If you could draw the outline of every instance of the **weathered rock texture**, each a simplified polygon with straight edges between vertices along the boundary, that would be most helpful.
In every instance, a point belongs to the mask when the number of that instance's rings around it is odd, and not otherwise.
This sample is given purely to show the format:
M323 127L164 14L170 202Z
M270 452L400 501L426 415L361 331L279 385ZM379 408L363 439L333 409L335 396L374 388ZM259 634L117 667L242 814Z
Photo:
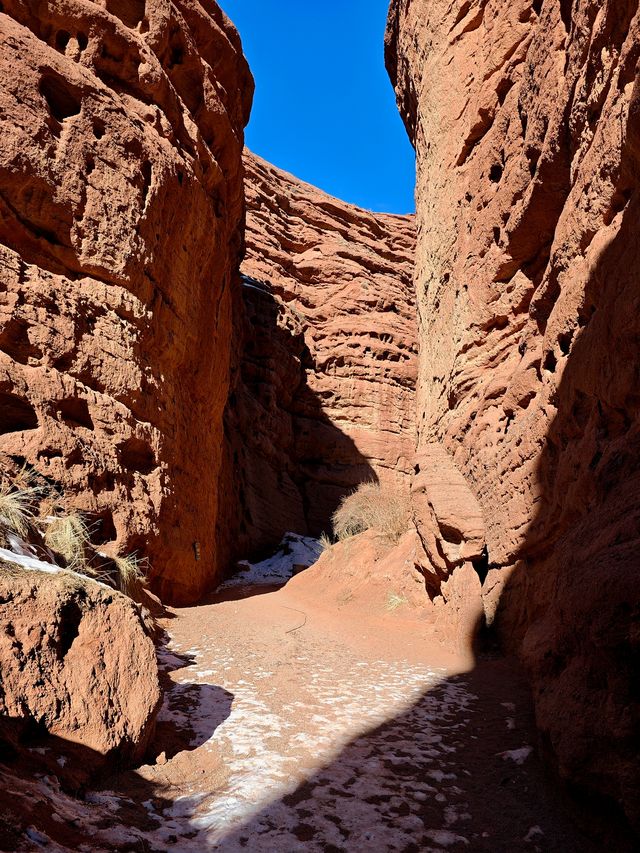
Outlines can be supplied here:
M477 561L482 558L486 546L483 515L477 500L451 458L440 443L424 445L415 460L415 476L412 483L411 500L415 525L420 536L431 566L438 572L443 579L464 563Z
M243 199L241 153L253 86L236 31L212 1L202 6L195 0L103 0L58 0L44 4L2 0L0 20L0 452L27 461L61 487L76 505L92 514L96 542L149 558L156 589L171 600L195 600L218 570L214 534L219 502L216 486L221 465L222 419L228 386L232 318L231 281L241 252Z
M136 605L129 598L93 581L65 572L54 574L12 568L3 564L0 568L0 658L0 736L7 734L2 727L18 721L64 740L68 744L67 760L75 761L73 744L92 753L92 767L79 768L81 772L95 772L103 758L133 761L142 757L153 731L160 695L154 644L145 631Z
M438 440L448 449L482 506L491 569L484 588L487 609L529 666L543 740L566 778L621 804L630 820L640 827L638 666L640 651L638 580L640 453L638 375L640 336L640 205L638 187L640 172L640 19L637 0L532 0L393 0L389 23L386 59L407 128L416 147L418 239L416 281L421 352L418 386L419 447Z
M375 214L339 201L277 169L248 152L245 157L247 209L246 253L243 265L243 304L238 311L244 342L226 423L232 474L228 488L239 496L242 527L237 542L240 553L276 544L286 530L316 534L329 528L331 515L343 495L359 483L373 478L394 488L407 480L415 447L416 332L412 277L415 238L413 217Z

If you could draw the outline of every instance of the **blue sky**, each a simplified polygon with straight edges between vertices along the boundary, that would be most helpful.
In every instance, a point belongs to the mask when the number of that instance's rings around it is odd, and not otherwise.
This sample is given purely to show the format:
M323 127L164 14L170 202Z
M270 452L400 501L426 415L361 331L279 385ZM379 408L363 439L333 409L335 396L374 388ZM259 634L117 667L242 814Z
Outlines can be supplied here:
M395 105L395 97L384 66L383 39L389 0L218 0L238 29L256 82L256 91L251 120L247 129L246 142L253 151L278 166L340 198L373 210L400 213L413 212L414 154Z

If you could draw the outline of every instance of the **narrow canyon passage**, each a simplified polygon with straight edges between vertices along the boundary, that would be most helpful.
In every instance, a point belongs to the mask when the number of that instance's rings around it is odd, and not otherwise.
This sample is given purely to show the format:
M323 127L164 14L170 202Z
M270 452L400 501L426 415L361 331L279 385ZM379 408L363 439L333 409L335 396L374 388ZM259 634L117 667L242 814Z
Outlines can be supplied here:
M146 850L357 851L415 851L461 849L480 851L587 851L600 849L583 838L569 820L557 792L552 789L532 748L535 736L526 687L504 659L487 654L475 663L443 653L431 640L426 623L384 610L357 621L320 600L316 608L298 594L300 577L281 590L225 599L177 611L167 625L171 640L160 653L167 688L154 746L160 755L158 763L109 781L107 789L88 797L113 812L107 849L119 838Z
M273 15L278 41L259 28L246 0L241 32L216 0L0 0L0 851L63 853L197 851L546 851L640 851L640 563L640 0L382 0L375 62L379 73L385 14L384 60L409 141L416 210L379 203L379 185L397 159L368 100L376 74L358 61L354 36L369 39L375 4L302 3ZM318 148L344 155L338 113L323 118L291 48L311 57L315 36L324 97L345 96L351 118L364 106L377 131L350 130L365 181L364 208L326 193L258 156L248 128L255 88L270 130L312 161ZM273 65L284 62L284 92L264 111L243 44L245 28ZM330 37L313 24L287 39L283 25L310 10L325 20ZM249 587L267 562L282 585ZM311 107L311 133L303 133L302 106ZM345 32L348 7L353 7L354 37ZM365 157L373 137L384 153ZM237 570L246 588L228 587Z

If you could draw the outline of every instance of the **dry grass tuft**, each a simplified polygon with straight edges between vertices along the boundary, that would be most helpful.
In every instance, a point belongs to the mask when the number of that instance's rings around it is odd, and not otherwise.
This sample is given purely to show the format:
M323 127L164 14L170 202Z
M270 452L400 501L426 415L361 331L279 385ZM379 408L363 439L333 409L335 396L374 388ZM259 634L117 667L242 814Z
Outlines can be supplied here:
M117 556L113 558L117 571L117 579L116 581L118 589L126 595L133 599L139 598L142 589L144 585L145 577L141 563L135 555Z
M334 533L339 542L370 529L378 531L395 544L408 529L410 521L409 495L384 488L379 483L362 483L353 493L344 497L332 518Z
M54 553L62 557L69 568L75 570L82 569L86 574L86 547L89 540L89 530L82 516L77 512L70 512L62 516L54 518L47 524L44 535L45 543Z
M389 592L387 598L386 610L393 611L402 605L408 603L408 600L404 597L394 592Z
M5 482L0 487L0 531L14 533L24 539L28 534L30 525L34 516L32 507L37 498L37 490L29 487L17 489L10 484Z
M323 552L331 548L334 543L333 542L330 537L326 532L322 532L319 538L319 544Z

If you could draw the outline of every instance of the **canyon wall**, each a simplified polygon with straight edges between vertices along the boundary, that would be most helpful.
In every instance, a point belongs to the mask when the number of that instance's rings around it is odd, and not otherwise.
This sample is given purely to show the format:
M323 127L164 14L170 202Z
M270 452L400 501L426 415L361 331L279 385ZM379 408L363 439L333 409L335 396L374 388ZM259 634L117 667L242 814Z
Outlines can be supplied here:
M222 420L228 389L232 326L232 281L241 254L243 203L241 153L254 85L236 31L214 2L203 6L195 0L101 0L54 0L45 4L3 0L0 9L0 446L6 468L25 462L40 471L89 517L96 545L148 558L155 589L174 601L195 600L218 570L214 534L219 502L216 484L221 468Z
M238 532L233 538L235 553L244 555L274 545L287 530L316 535L330 528L330 518L341 497L361 482L376 479L394 489L407 481L415 446L414 394L417 365L415 311L412 280L415 240L413 217L372 213L335 199L246 152L246 252L242 266L242 303L237 306L239 351L226 421L228 459L226 485L230 515L223 525Z
M603 800L618 803L636 828L640 827L638 665L640 658L638 545L640 537L640 397L638 393L640 272L639 184L640 174L640 19L637 0L453 0L392 0L385 55L402 115L417 152L417 295L420 353L417 393L419 447L442 443L480 503L486 527L488 571L483 590L486 615L525 663L531 676L542 745L563 776Z

